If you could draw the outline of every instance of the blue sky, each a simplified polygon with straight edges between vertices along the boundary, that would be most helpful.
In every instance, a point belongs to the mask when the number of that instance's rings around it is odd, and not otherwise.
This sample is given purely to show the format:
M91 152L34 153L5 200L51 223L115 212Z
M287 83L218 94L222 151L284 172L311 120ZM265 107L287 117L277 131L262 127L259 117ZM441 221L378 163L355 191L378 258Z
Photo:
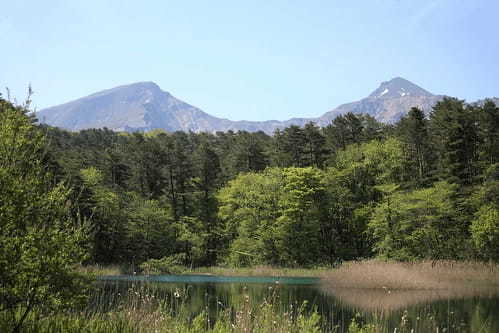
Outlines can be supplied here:
M0 88L9 87L13 96L21 100L30 82L35 92L34 103L39 109L69 101L103 89L138 81L154 81L163 89L213 115L234 120L260 120L318 116L340 104L364 98L382 82L399 75L432 92L456 96L470 101L499 95L499 27L497 20L499 1L419 0L255 1L82 1L5 1L1 4L0 21Z

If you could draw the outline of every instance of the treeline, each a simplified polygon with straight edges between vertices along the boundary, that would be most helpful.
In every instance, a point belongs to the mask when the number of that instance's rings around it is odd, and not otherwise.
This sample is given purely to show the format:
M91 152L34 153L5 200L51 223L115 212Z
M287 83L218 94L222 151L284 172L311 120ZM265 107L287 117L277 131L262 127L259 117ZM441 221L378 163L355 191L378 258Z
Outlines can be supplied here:
M70 185L74 216L90 225L89 263L139 263L147 260L169 257L184 265L199 266L222 264L239 265L265 264L292 266L330 265L340 261L377 256L402 260L425 259L466 259L499 260L499 108L489 100L482 105L469 105L458 99L447 98L437 103L428 117L415 107L395 125L381 124L368 115L346 114L338 117L327 127L319 128L311 123L302 128L293 126L277 131L272 137L263 133L231 132L213 134L176 132L118 133L108 130L89 130L73 133L45 126L39 126L47 139L45 164L57 181L64 180Z

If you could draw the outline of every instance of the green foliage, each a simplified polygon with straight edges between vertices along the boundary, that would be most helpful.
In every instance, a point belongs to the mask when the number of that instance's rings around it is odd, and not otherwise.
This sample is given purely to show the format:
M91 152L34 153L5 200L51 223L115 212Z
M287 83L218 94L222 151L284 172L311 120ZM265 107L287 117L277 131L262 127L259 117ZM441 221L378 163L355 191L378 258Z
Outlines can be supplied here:
M376 206L368 226L376 241L375 249L380 257L401 260L428 259L452 259L458 256L465 240L466 228L460 225L453 199L457 186L440 181L430 188L410 191L396 191L396 186L385 187L386 195L383 201Z
M91 222L92 229L91 238L91 260L97 262L109 264L110 263L122 262L124 254L122 250L125 243L125 225L122 221L126 219L126 215L123 209L124 205L122 197L103 184L103 174L97 168L91 167L87 169L82 169L80 174L83 181L83 186L89 193L86 204L90 212L89 218Z
M0 266L0 312L6 312L14 324L14 330L18 330L29 313L34 310L41 311L44 315L55 309L73 306L83 301L86 287L85 279L74 272L73 265L84 259L85 252L82 246L85 240L84 230L70 217L69 189L62 184L53 184L51 177L43 165L44 139L40 131L33 125L24 108L16 107L0 98Z
M369 257L372 253L372 240L367 231L367 226L373 206L380 200L382 193L379 186L385 184L402 181L404 167L403 150L403 143L393 137L383 141L375 141L347 146L344 150L337 152L334 166L327 170L324 182L326 183L327 201L323 210L327 216L323 221L321 234L323 239L322 243L330 264L343 260Z
M279 201L280 215L277 219L275 227L276 246L280 259L280 265L284 264L298 266L305 266L314 263L315 259L320 253L320 247L319 240L321 213L321 201L324 195L324 188L321 180L323 176L319 170L310 167L306 168L288 168L283 170L283 194Z
M283 176L280 169L268 169L261 173L249 173L240 175L221 190L217 197L220 204L218 216L225 225L226 240L229 244L227 259L230 264L237 266L243 266L267 263L276 263L279 259L275 246L275 239L272 232L275 220L280 216L279 209L279 202L283 192Z
M487 100L484 104L482 108L478 110L478 130L480 143L479 148L479 155L481 167L485 170L491 165L499 163L499 107L494 104L491 100Z
M403 143L393 137L383 141L372 141L359 145L350 145L343 151L339 152L336 158L334 167L343 173L347 173L363 182L369 182L372 184L380 184L396 182L402 182L404 173L404 162Z
M477 187L476 191L471 195L470 202L475 211L470 228L473 242L478 255L482 259L499 261L499 173L498 175L499 164L490 166L485 175L486 180L482 185Z
M125 209L126 223L125 225L127 258L133 262L142 262L152 258L159 258L170 255L175 252L176 234L177 230L169 209L162 206L160 202L156 200L146 200L134 193L130 193L125 196L128 203Z
M185 260L185 254L179 254L171 256L165 257L159 259L150 259L146 261L139 265L140 270L145 274L179 274L183 273L184 269L182 265Z
M192 302L186 302L185 295L177 291L172 295L175 299L175 304L160 301L164 295L153 293L149 288L131 288L128 292L116 297L121 301L119 308L101 312L94 309L83 311L75 311L64 313L58 313L44 319L37 311L28 317L23 332L35 333L54 332L109 332L144 333L148 332L181 333L220 333L253 332L296 333L315 333L322 332L321 326L324 322L316 310L306 310L306 302L298 306L290 311L285 309L274 296L257 304L249 294L240 295L241 301L224 310L213 311L208 307L209 302L199 304L200 309L192 310ZM0 330L3 332L12 330L10 323L6 322L4 314L0 313ZM101 294L100 300L106 299ZM108 305L98 304L98 307Z
M445 98L435 105L430 116L430 125L433 138L432 143L438 158L438 165L440 178L450 182L464 184L471 184L478 173L477 162L477 145L479 140L477 130L477 110L471 106L465 106L463 101L453 98Z
M398 124L399 135L404 143L404 147L405 158L407 161L407 172L409 175L416 176L413 181L416 186L420 187L428 183L431 172L433 161L433 154L430 139L430 135L428 125L428 121L425 117L424 112L417 108L412 108L406 116L402 118Z
M298 126L293 125L284 129L283 131L278 130L274 133L275 141L275 149L272 155L274 166L285 167L293 166L300 167L304 167L304 153L306 137L304 131Z
M476 247L481 257L486 259L497 260L499 259L499 209L491 205L483 205L475 215L475 219L472 221L471 228L471 232L475 247Z
M359 313L358 312L354 318L353 318L348 327L348 333L374 333L378 332L378 327L374 324L368 324L362 325L361 321L361 317Z
M94 129L73 133L35 124L25 108L15 106L0 98L0 306L0 312L7 313L14 326L24 320L31 310L45 314L57 308L75 304L84 299L85 282L72 271L73 264L81 262L140 265L146 271L175 272L179 266L208 266L224 262L234 266L272 265L285 266L334 265L343 260L378 256L400 260L469 258L474 255L483 260L499 260L499 142L499 109L490 100L481 105L467 105L458 99L446 98L437 104L427 120L421 110L414 108L394 126L384 126L370 116L350 113L335 118L329 126L321 129L310 122L303 127L293 126L278 131L271 137L263 133L233 132L209 134L155 132L130 134ZM301 330L315 330L314 318L303 319ZM90 258L85 255L89 246Z
M321 174L319 170L311 168L293 168L281 169L273 168L259 174L248 174L242 175L230 182L228 186L221 191L218 197L220 204L219 216L225 223L230 244L228 258L229 262L235 265L271 264L304 265L311 263L311 254L319 254L319 248L318 238L319 232L319 203L324 190L321 184Z
M177 245L176 252L185 253L185 260L184 265L195 266L201 266L205 261L205 256L207 251L208 241L208 232L202 222L198 218L188 217L183 217L176 223L177 241Z
M376 139L381 139L383 136L384 125L378 122L373 118L366 114L355 114L350 112L343 115L338 116L327 126L323 130L327 148L334 156L336 152L343 150L349 145L358 144ZM334 162L333 158L330 162Z
M472 240L472 223L476 234L481 226L490 225L491 210L475 196L490 181L492 173L486 170L497 163L498 109L490 100L481 105L467 105L457 99L447 98L436 105L429 118L415 107L395 125L383 125L368 115L348 113L335 118L328 127L320 128L310 122L303 127L293 126L278 131L272 137L260 132L191 133L155 131L151 133L119 133L94 129L71 133L41 125L49 140L47 153L40 163L54 174L56 181L67 180L73 190L68 198L78 206L70 214L91 221L91 263L108 263L139 264L146 260L184 254L186 266L212 265L222 263L239 266L266 264L291 266L298 265L334 265L342 260L359 259L373 256L376 251L374 234L367 229L375 207L385 203L388 197L400 195L399 202L406 206L416 199L406 194L435 187L439 179L458 186L449 200L456 213L448 222L461 241L455 251L439 250L460 258L474 255L489 259L492 245L483 246L484 235ZM411 253L410 257L441 256L426 252ZM433 212L420 210L421 219L432 219ZM426 229L421 237L429 237Z

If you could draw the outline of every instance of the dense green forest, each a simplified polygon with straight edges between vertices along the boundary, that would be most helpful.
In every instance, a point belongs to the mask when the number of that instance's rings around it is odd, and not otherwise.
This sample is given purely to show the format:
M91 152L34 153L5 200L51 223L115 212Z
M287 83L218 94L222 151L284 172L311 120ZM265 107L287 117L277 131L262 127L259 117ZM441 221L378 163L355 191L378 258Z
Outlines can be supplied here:
M49 173L51 184L64 184L66 201L71 217L86 229L84 247L89 254L82 263L138 265L150 259L161 259L190 267L218 265L247 266L258 264L307 267L334 264L346 260L379 257L400 260L435 259L462 259L499 260L499 108L489 100L479 107L454 98L446 98L437 104L427 118L421 110L414 108L395 125L385 125L366 115L347 114L337 117L328 127L320 128L310 123L303 128L292 126L278 131L272 136L259 132L193 133L156 131L145 133L119 133L104 129L94 129L73 133L43 125L33 125L32 140L43 142L41 167ZM10 111L17 110L35 124L35 119L22 108L15 108L2 99L2 122ZM10 150L4 143L1 149Z
M482 105L469 105L458 99L447 98L436 104L428 118L415 107L395 125L382 124L369 116L349 113L338 117L327 127L321 129L309 123L303 128L291 126L270 136L263 133L232 132L212 134L156 131L145 133L118 133L104 129L74 133L38 124L28 104L17 106L0 97L0 277L0 319L10 331L19 332L24 322L63 309L79 309L88 302L89 277L79 273L77 266L117 264L137 271L157 268L170 270L175 267L271 265L277 267L330 267L347 260L357 260L374 257L404 261L453 259L466 260L499 261L499 108L488 100Z

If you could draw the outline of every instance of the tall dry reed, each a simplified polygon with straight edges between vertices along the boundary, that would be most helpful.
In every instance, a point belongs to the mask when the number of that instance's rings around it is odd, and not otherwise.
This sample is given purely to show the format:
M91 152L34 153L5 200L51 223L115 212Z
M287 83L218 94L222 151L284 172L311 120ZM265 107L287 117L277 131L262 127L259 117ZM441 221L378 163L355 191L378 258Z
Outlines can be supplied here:
M400 289L425 290L467 288L499 288L499 265L475 262L443 261L434 262L430 261L424 261L411 263L396 262L373 260L348 262L324 275L323 280L325 286L333 288L391 289L389 290Z

